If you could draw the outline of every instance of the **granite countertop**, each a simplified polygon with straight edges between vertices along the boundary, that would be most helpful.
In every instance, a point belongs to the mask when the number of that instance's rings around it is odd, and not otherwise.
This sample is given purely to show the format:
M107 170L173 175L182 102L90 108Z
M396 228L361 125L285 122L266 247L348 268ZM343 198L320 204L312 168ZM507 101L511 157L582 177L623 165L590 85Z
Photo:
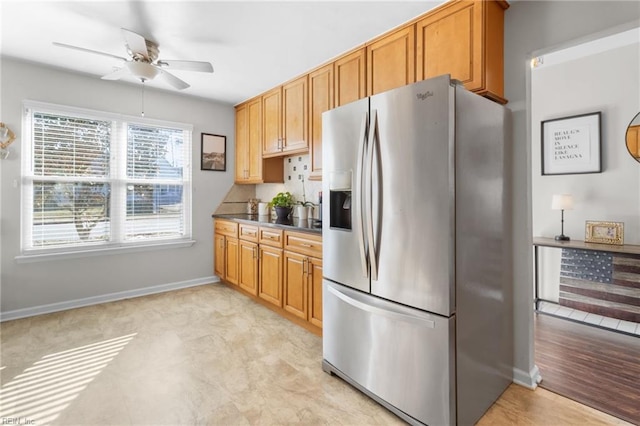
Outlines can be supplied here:
M322 222L316 219L300 220L295 217L282 221L278 220L267 215L263 216L247 214L213 214L211 217L249 223L262 226L266 226L291 230L320 234L322 233Z

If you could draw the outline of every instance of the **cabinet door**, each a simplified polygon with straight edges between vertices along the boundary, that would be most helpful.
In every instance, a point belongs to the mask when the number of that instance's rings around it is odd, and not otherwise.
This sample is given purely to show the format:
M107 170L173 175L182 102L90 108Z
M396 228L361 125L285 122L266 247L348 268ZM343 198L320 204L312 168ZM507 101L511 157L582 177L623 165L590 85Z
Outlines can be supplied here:
M220 234L215 233L214 236L214 274L222 280L226 279L225 278L225 236Z
M259 259L259 287L258 296L275 305L281 307L282 305L282 298L283 264L283 251L284 250L260 245L259 250L260 254Z
M239 243L239 270L238 285L245 290L253 295L257 295L258 291L258 246L256 243L240 240Z
M481 85L482 49L482 22L481 7L477 2L463 1L451 5L425 18L417 23L417 79L422 80L443 74L451 74L451 77L464 83L468 89L476 88Z
M227 282L238 285L238 239L226 237L225 244L226 247L225 252L225 278Z
M262 96L262 111L263 125L262 156L279 155L281 151L281 110L282 106L281 97L281 87L277 87Z
M308 80L306 75L282 86L282 139L281 148L284 153L293 153L304 152L308 150Z
M367 77L368 95L372 95L415 82L415 25L410 25L378 39L367 46Z
M285 310L307 321L307 257L293 252L284 251L284 277L283 306Z
M247 103L247 128L248 126L246 147L247 151L247 183L260 183L263 181L262 138L262 130L263 126L262 117L262 98L257 98Z
M416 23L416 75L417 81L444 74L448 74L463 83L468 90L473 91L501 103L507 103L503 98L504 63L503 54L503 46L504 10L509 6L505 1L459 1L446 4Z
M335 106L341 106L354 101L366 97L366 48L361 48L341 57L334 62L335 84Z
M308 320L314 325L322 328L322 313L323 309L322 304L322 259L314 258L308 258L307 275L308 273Z
M333 108L334 104L334 92L333 87L334 83L333 72L334 68L332 63L309 74L309 96L310 100L309 115L309 141L311 170L309 176L309 180L322 180L322 113Z
M249 141L248 112L247 105L244 104L236 107L235 118L236 118L235 137L235 183L243 183L249 178Z

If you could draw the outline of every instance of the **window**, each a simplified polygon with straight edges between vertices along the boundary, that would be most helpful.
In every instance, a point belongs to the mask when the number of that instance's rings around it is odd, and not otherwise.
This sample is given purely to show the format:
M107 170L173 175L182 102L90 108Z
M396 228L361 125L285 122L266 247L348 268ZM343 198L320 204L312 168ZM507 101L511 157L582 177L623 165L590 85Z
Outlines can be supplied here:
M191 126L31 102L25 102L25 130L23 162L23 204L22 243L24 254L81 250L164 243L176 240L191 239L190 186Z

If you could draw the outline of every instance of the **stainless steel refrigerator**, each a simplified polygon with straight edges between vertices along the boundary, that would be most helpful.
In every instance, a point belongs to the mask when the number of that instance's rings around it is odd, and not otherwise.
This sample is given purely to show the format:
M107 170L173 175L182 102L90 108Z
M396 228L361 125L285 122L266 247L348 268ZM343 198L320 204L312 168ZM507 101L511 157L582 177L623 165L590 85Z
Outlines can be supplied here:
M474 424L512 381L512 296L509 272L510 259L508 207L510 203L505 157L508 114L505 107L469 92L445 75L395 89L323 113L323 369L344 379L410 423L435 425Z

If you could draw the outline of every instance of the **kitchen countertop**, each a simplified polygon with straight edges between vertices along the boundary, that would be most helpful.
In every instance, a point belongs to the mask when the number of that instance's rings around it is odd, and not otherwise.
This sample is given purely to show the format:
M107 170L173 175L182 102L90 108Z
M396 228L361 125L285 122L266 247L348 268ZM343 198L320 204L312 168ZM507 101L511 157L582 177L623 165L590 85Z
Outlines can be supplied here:
M248 223L261 226L266 226L288 230L292 230L318 234L322 234L322 228L321 223L318 219L300 220L295 217L282 221L278 220L267 215L263 216L246 214L213 214L212 217L216 218Z

